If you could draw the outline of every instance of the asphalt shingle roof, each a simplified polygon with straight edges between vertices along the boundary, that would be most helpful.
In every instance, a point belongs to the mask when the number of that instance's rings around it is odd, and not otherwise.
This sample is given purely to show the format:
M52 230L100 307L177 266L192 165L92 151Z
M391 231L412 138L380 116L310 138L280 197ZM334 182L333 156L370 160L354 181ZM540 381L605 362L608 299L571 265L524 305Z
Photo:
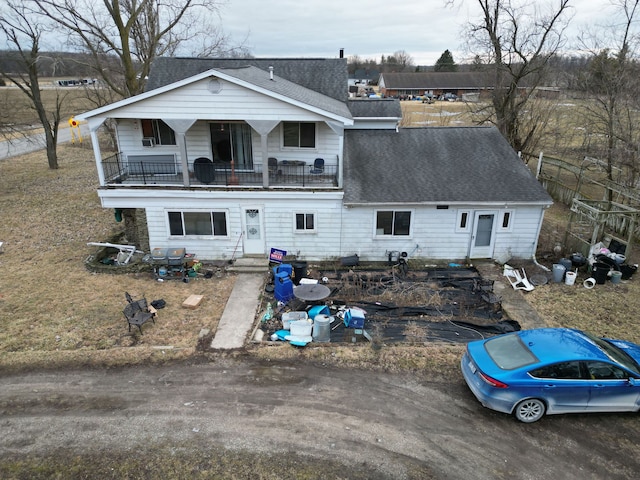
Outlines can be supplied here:
M347 118L351 118L351 113L343 101L340 101L294 83L275 75L271 78L270 73L253 66L218 69L218 71L243 81L295 100Z
M271 65L274 69L274 75L309 89L343 102L347 100L348 94L348 83L347 60L343 58L328 59L322 58L261 58L257 59L249 58L231 59L213 58L159 57L153 63L146 86L146 92L161 87L212 69L245 67L252 66L268 72Z
M382 74L384 81L384 87L388 89L484 89L493 88L493 82L491 78L487 73L481 72L417 72L413 73L386 73Z
M345 167L344 178L345 204L458 203L462 202L477 203L491 202L552 204L552 200L508 143L495 127L452 127L389 130L345 130Z
M347 105L353 117L372 118L392 117L397 118L402 118L402 112L400 102L396 99L372 99L368 98L364 99L349 100Z

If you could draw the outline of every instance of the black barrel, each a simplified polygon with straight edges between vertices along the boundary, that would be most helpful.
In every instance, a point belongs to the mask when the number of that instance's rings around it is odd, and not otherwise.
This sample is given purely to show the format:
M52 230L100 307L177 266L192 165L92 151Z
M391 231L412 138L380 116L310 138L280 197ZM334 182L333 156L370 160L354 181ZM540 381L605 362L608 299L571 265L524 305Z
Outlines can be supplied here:
M293 281L295 285L299 285L300 279L306 277L307 273L307 269L308 265L307 262L300 261L292 263L293 271Z

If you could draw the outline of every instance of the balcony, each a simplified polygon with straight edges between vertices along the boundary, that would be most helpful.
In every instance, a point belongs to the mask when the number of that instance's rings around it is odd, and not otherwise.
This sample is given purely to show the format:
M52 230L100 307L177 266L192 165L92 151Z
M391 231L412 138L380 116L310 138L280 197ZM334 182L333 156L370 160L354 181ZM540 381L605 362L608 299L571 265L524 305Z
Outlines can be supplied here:
M126 158L119 153L101 161L106 186L184 186L181 163L172 155L140 158L132 157ZM284 161L269 170L269 187L306 188L336 188L338 184L338 175L337 156L334 164L325 164L321 171L314 171L313 165L302 161ZM209 163L201 166L190 161L189 166L189 187L263 187L263 171L250 171L239 169L231 169L229 164Z

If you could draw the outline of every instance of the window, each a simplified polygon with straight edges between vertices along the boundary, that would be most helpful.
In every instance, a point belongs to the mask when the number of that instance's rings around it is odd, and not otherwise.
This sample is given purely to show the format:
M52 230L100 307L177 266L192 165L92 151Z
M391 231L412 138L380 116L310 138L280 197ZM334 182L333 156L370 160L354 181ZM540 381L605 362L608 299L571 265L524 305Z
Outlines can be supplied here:
M304 232L310 232L315 231L315 213L295 213L295 229L297 233Z
M283 122L283 147L306 148L315 148L316 127L314 122Z
M470 229L469 215L470 215L469 211L458 211L457 216L456 232L468 232Z
M173 130L162 120L150 119L142 119L141 122L142 130L144 138L152 138L156 145L176 145L175 134Z
M501 230L511 230L512 226L513 212L512 210L507 210L502 213L502 218L500 226Z
M485 343L485 348L488 354L498 367L504 370L509 370L536 363L538 360L533 353L521 340L516 334L493 337Z
M589 361L587 364L587 369L591 379L602 380L620 380L629 378L629 374L617 366L605 362L593 361Z
M538 368L530 372L530 375L537 378L562 379L581 379L582 375L581 376L580 361L571 361L569 362L563 362Z
M411 211L378 211L376 214L376 235L381 235L404 236L410 234L411 215Z
M173 211L168 213L170 231L170 235L175 236L187 236L191 235L206 236L227 236L226 212L185 212Z

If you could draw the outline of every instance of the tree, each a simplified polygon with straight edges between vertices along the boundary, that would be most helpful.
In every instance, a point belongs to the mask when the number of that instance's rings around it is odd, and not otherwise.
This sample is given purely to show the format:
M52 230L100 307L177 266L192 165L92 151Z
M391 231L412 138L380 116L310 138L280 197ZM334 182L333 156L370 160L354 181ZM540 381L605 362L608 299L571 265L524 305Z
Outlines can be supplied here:
M605 161L607 178L614 182L616 168L623 167L628 174L627 184L634 187L640 176L640 132L637 128L640 117L640 87L637 80L640 73L640 66L638 62L638 34L633 30L637 19L640 0L619 0L612 3L616 10L612 23L608 27L599 29L598 36L582 37L583 44L592 52L589 65L580 81L580 85L586 95L582 124L589 126L585 143L588 148L587 154L601 156ZM609 201L613 201L613 191L608 190ZM611 44L612 48L602 46Z
M52 111L48 111L43 102L39 76L40 44L42 35L49 30L47 26L31 16L29 11L21 1L16 2L10 1L5 5L5 9L0 19L0 29L6 37L9 43L15 47L18 53L14 57L14 67L0 72L0 76L14 85L30 99L44 130L47 157L49 169L58 169L57 146L58 129L60 122L62 98L56 91L55 107Z
M29 0L34 6L34 12L56 23L64 35L70 39L70 44L88 53L91 59L90 65L96 75L108 89L108 95L94 98L106 102L118 97L129 97L143 92L153 61L160 56L171 56L191 42L197 42L200 55L207 56L226 47L226 40L216 27L213 17L218 11L218 0L105 0L98 2L91 0ZM141 244L138 229L138 213L136 209L124 209L123 214L127 239L132 243Z
M171 56L191 42L198 42L199 55L206 56L225 48L227 40L215 26L213 19L218 10L219 0L170 0L163 2L155 0L104 0L97 2L90 0L32 0L36 12L54 21L68 38L71 45L89 53L95 74L108 88L121 97L129 97L144 91L144 86L154 59L160 56ZM118 62L113 62L114 56Z
M541 86L546 74L549 60L563 44L569 6L569 0L557 0L553 6L548 2L529 2L525 0L475 0L480 10L478 20L468 23L467 34L470 50L482 58L493 76L492 111L483 120L493 122L513 147L525 154L532 153L537 141L541 138L541 129L545 124L545 117L536 118L536 122L530 121L536 89ZM457 0L448 0L451 6Z
M436 62L434 67L434 71L439 72L457 72L458 68L454 61L453 57L450 51L446 49Z

